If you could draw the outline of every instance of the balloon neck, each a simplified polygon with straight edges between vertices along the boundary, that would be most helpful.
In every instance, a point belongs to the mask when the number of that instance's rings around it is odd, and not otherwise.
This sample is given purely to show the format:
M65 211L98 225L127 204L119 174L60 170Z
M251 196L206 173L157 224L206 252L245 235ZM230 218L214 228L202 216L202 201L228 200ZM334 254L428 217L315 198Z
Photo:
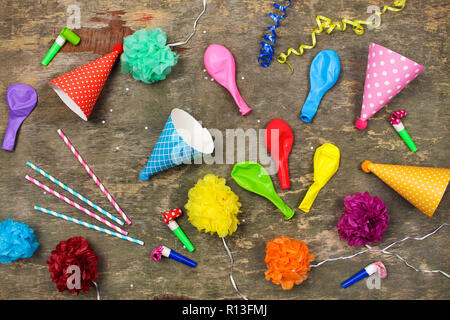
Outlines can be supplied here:
M236 86L235 85L232 91L231 89L231 93L236 103L239 108L241 113L243 116L252 111L252 109L248 107L248 106L241 96Z
M286 161L279 161L278 174L281 189L289 189L291 188L290 183L289 173L288 162Z
M358 118L355 124L356 127L360 130L364 130L367 126L367 121L360 118Z
M307 213L309 212L319 192L322 188L324 186L317 184L315 181L310 187L302 202L299 207L299 209Z
M295 211L286 205L282 199L277 195L279 194L274 193L273 197L270 199L275 206L284 214L286 220L289 220L294 215Z
M303 106L301 112L300 118L303 122L307 123L311 122L316 113L321 101L323 95L321 95L319 91L314 89L311 89Z
M13 151L15 146L15 143L17 132L21 125L24 119L24 118L13 117L9 119L7 127L2 146L1 148L8 151Z

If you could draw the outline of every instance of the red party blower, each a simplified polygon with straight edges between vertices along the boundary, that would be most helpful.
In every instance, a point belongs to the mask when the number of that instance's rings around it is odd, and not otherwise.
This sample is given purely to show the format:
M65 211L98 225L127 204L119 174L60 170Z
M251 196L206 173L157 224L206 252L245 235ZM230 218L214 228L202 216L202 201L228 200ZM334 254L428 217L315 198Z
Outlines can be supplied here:
M265 140L267 148L276 162L281 189L288 189L291 187L289 177L288 158L291 150L294 138L293 133L289 125L284 121L280 119L274 119L267 125L265 135Z

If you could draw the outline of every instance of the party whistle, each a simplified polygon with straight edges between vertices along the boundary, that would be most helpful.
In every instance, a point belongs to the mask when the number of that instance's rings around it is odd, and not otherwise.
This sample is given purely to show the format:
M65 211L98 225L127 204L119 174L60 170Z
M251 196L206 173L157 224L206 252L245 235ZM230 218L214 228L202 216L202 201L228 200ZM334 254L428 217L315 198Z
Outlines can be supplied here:
M179 226L175 220L177 218L181 216L182 212L180 208L178 208L164 213L162 216L163 219L166 224L173 232L190 252L194 251L196 249L195 248L190 241L183 231Z
M404 118L407 114L405 110L401 108L401 110L396 111L391 114L391 123L400 136L404 141L413 153L414 152L418 150L409 134L406 130L400 118Z
M342 288L346 288L363 279L372 275L373 274L378 272L381 279L382 279L386 278L387 274L387 272L386 268L383 264L382 262L376 262L369 265L351 277L345 281L341 283Z
M171 249L164 246L160 246L154 250L151 254L151 258L156 261L160 261L162 256L175 260L179 262L187 265L190 267L195 268L197 264L196 262L189 259Z
M42 65L47 66L61 48L65 43L67 41L76 46L80 41L80 37L74 33L74 32L67 28L63 28L52 46L44 58L41 63Z

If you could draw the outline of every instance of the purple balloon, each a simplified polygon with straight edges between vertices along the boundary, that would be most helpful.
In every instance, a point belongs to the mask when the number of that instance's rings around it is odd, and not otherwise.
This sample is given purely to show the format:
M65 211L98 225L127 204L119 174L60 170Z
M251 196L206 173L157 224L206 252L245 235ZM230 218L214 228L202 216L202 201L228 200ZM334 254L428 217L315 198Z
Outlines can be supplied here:
M26 84L17 84L17 83L8 87L6 94L6 102L9 108L9 119L8 124L2 146L1 148L12 152L15 146L16 134L22 123L34 109L37 103L37 93L34 88Z

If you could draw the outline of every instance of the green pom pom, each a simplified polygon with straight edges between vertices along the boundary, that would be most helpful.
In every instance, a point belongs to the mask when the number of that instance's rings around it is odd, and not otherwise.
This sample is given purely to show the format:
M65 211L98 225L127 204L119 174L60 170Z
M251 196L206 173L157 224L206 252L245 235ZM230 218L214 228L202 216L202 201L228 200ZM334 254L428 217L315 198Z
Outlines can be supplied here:
M172 51L170 47L166 45L167 39L166 34L159 28L153 29L142 29L137 31L133 34L124 38L123 47L124 51L121 56L122 65L121 69L123 73L130 73L135 79L151 84L165 79L167 75L171 72L171 68L178 62L178 56Z

